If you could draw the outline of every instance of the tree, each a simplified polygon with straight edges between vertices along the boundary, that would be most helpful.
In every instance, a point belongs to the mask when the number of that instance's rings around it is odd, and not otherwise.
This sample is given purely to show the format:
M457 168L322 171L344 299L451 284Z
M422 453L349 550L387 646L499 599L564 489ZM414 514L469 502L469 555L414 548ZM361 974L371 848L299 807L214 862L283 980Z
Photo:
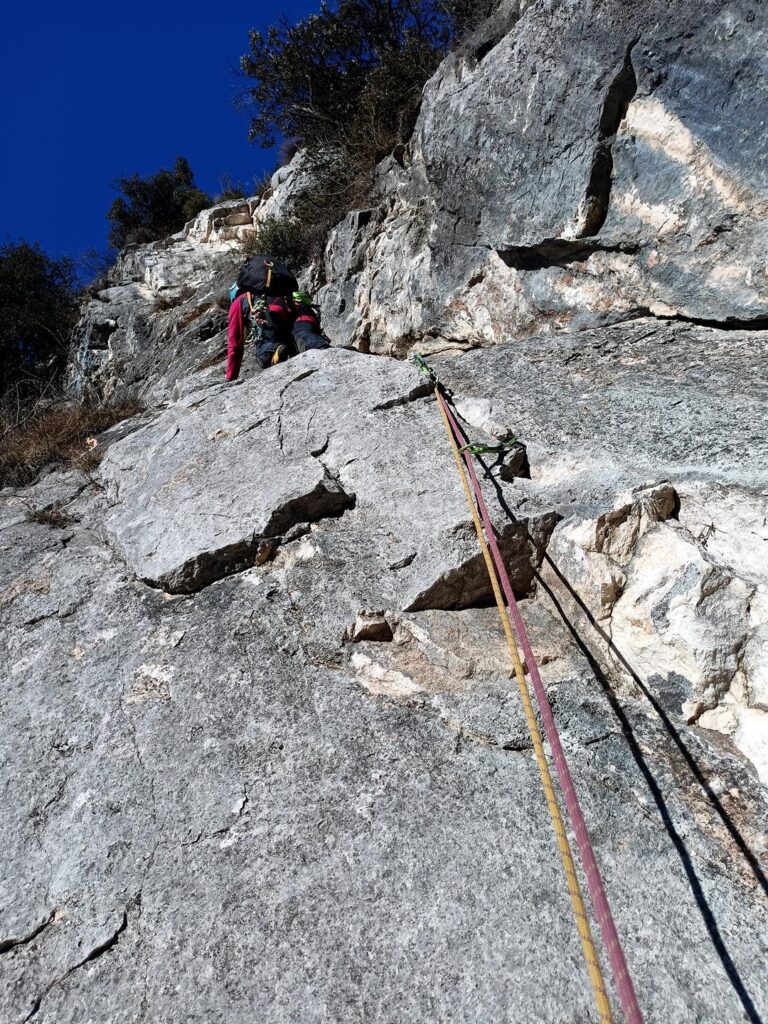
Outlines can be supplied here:
M130 244L144 243L165 237L178 231L201 211L212 204L211 197L196 187L192 170L187 160L179 155L172 170L162 169L146 178L136 174L119 179L113 184L122 195L114 200L107 214L110 224L109 243L113 248L120 249Z
M491 0L379 0L324 0L319 12L292 25L284 23L250 33L250 52L241 59L242 74L256 81L242 99L255 109L250 124L249 138L265 147L273 146L278 136L297 140L308 149L339 147L350 153L365 151L366 158L376 159L410 136L419 106L422 87L450 47L496 6Z
M78 302L75 266L68 258L56 259L47 255L38 244L21 241L0 244L0 396L6 396L12 388L18 387L24 398L38 389L40 384L56 380L64 368L70 335L77 318Z
M447 51L496 7L494 0L323 0L319 12L292 25L286 22L250 34L250 52L241 58L241 73L255 82L240 99L252 111L249 139L269 148L281 137L296 143L306 152L313 166L313 189L295 205L294 216L305 228L304 235L324 239L328 229L354 207L369 203L375 166L383 157L410 138L418 114L423 87Z

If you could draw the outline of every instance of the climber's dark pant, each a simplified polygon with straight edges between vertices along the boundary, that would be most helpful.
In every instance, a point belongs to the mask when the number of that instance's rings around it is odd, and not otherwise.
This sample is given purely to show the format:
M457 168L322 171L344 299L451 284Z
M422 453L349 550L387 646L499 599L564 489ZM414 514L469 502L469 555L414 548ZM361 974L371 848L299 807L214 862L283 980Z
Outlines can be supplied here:
M292 323L286 319L282 322L272 314L273 324L264 324L262 328L262 337L256 348L256 358L262 369L270 365L275 352L280 344L288 345L289 355L294 355L313 349L324 349L329 347L329 340L321 334L318 320L312 310L299 307L295 318Z

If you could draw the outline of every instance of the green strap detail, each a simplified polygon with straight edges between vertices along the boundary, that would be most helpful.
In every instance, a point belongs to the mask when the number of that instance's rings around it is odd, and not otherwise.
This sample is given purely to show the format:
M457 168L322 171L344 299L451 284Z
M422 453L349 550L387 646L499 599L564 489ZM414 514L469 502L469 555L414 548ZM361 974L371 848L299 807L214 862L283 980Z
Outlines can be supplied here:
M467 452L473 455L494 454L502 453L519 442L515 436L496 445L486 445L479 443L471 443L459 449L462 453Z
M426 374L434 385L439 386L440 382L439 379L434 371L420 354L414 353L412 357L420 371Z
M487 445L480 443L470 443L459 449L461 453L466 452L475 456L486 454L496 454L504 452L518 443L518 439L514 436L495 445ZM442 388L441 382L434 371L420 354L414 353L412 357L420 371L427 375L434 385Z

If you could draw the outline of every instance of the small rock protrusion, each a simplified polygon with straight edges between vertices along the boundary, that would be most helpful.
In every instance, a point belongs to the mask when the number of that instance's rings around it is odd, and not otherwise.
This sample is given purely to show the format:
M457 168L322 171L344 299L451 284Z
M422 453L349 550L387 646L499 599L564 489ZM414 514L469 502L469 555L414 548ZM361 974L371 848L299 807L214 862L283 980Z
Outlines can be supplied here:
M374 611L362 610L357 613L355 623L348 629L348 635L351 642L356 643L363 641L387 642L392 641L393 637L392 627L387 619L384 611Z
M530 466L526 446L518 441L513 447L511 447L504 463L501 467L499 472L499 476L502 481L511 482L519 478L530 479Z

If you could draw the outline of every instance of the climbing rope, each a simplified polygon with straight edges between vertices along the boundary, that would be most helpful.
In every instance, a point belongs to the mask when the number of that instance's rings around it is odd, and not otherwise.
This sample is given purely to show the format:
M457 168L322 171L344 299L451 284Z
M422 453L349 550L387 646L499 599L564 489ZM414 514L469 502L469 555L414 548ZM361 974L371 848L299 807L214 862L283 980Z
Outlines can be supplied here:
M471 493L459 448L453 434L442 396L436 386L435 392L478 537L512 659L526 719L558 847L590 981L593 990L601 1024L612 1024L612 1015L583 900L570 847L545 756L540 732L536 719L507 610L505 606L494 566Z
M510 614L526 660L535 694L578 847L591 899L597 918L624 1016L627 1024L642 1024L642 1017L589 837L559 736L530 644L495 537L471 457L471 449L444 396L442 385L434 372L419 356L416 363L430 377L478 537L509 648L564 871L583 952L601 1023L612 1022L610 1008L569 846L526 682L524 671L510 620Z

